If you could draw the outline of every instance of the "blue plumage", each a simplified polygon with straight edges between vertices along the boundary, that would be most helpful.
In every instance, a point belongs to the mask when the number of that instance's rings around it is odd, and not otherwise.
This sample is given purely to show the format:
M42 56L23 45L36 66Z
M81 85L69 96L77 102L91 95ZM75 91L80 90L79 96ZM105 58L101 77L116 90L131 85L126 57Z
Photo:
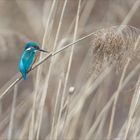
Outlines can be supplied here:
M38 45L36 43L30 42L26 44L24 48L24 50L21 57L19 64L19 69L22 75L24 80L26 80L26 75L28 71L31 67L34 59L36 50L44 52L48 52L47 51L40 49Z

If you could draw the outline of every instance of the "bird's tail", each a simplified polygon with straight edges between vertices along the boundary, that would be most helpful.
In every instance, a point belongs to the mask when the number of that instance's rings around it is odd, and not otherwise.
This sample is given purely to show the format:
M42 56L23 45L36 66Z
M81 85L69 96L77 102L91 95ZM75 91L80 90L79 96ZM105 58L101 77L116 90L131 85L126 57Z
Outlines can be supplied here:
M23 79L26 80L26 72L22 72Z

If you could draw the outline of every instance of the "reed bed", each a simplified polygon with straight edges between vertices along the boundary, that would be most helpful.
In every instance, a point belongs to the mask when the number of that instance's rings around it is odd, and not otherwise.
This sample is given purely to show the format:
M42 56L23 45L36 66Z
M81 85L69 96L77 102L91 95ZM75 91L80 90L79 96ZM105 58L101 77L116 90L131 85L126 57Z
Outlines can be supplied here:
M0 75L0 140L18 140L108 140L140 140L140 131L139 127L140 121L139 101L140 79L139 75L140 65L140 26L138 18L140 1L136 0L132 2L128 0L122 1L86 0L48 0L36 1L32 0L24 1L14 0L13 2L7 1L3 2L0 6L7 7L6 14L13 16L12 20L10 16L4 17L0 13L0 17L4 18L6 24L1 23L0 28L1 37L0 66L1 64ZM25 82L18 71L18 61L23 48L21 47L28 41L33 41L38 42L43 49L50 51L47 55L41 53L38 60L29 73ZM15 20L16 24L12 24L12 28L8 25ZM4 69L5 63L9 66L7 70ZM7 78L4 77L6 74Z

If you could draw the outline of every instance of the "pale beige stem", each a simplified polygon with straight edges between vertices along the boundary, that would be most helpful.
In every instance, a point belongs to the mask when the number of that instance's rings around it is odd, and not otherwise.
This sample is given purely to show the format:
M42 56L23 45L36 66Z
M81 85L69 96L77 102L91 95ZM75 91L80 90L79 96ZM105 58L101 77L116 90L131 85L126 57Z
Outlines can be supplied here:
M74 44L71 49L69 61L68 62L68 66L66 74L65 78L66 77L64 81L64 87L62 95L62 101L60 107L60 112L62 115L63 105L64 107L64 102L65 98L67 98L66 92L68 81L69 76L71 68L73 55L74 51ZM81 4L81 0L79 0L78 5L77 13L75 26L74 33L73 42L75 42L78 30L78 26L80 13ZM66 125L64 123L66 122L63 122L63 125ZM63 127L62 128L63 130Z
M32 111L31 124L30 125L29 138L33 139L34 131L35 116L35 112L37 97L37 95L40 81L41 69L41 68L40 66L37 70L36 79L35 88L34 97ZM47 34L48 34L49 25L52 15L53 14L56 2L56 0L54 0L52 4L52 5L48 19L46 23L44 37L43 35L42 46L43 50L45 47ZM42 58L42 53L40 56L40 61Z
M140 93L140 76L137 83L137 85L136 90L133 96L132 102L131 103L130 110L128 116L128 120L125 133L124 135L124 139L127 139L128 133L132 123L133 117L134 114L139 101Z
M61 88L62 84L62 79L59 80L59 81L57 93L54 107L54 111L53 115L52 124L50 136L50 139L52 139L56 140L57 138L57 132L58 128L57 130L58 127L56 123L56 129L55 127L56 115L57 117L58 104L60 93Z
M10 119L9 127L8 136L8 140L11 140L12 138L12 134L13 130L14 122L15 111L16 101L18 90L18 85L15 85L13 97L12 107Z
M40 130L41 126L42 119L44 104L45 106L45 101L47 94L48 86L48 82L50 78L51 70L52 72L53 61L51 61L49 68L48 75L46 76L45 83L47 83L43 90L43 93L42 98L40 104L41 107L39 115L38 114L39 120L39 124L37 132L37 139L39 139ZM58 26L55 40L53 50L57 49L56 48L59 37L60 31L62 24L62 23L64 16L65 11L67 3L68 0L65 0L64 3L62 10L62 12L60 18L59 25Z
M121 78L119 83L118 88L116 92L115 98L113 104L112 110L110 123L109 128L107 139L111 139L111 137L113 126L114 120L116 109L116 107L118 100L120 92L120 90L122 87L123 82L126 72L127 69L130 62L130 58L128 58L128 60L123 70Z
M107 110L108 111L114 100L116 96L117 92L115 92L108 102L97 117L94 124L92 125L85 138L87 139L91 138L91 137L93 133L97 127L97 126L102 118L104 114L104 112L105 114ZM120 90L122 90L131 79L140 68L140 63L132 70L134 71L130 72L126 79L124 81L122 85Z

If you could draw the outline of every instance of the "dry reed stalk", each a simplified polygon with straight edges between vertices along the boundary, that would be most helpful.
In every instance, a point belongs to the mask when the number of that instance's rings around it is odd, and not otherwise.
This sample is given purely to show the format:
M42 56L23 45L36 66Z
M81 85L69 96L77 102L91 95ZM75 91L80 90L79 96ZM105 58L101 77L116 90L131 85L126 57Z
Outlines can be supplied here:
M83 29L89 20L90 16L91 13L95 5L96 1L97 0L91 0L93 1L89 0L88 0L85 5L85 7L81 15L80 22L79 21L80 25L79 25L81 29Z
M96 102L96 98L93 98L87 112L85 116L85 119L83 121L83 126L82 127L80 139L81 139L86 135L87 131L89 128L91 124L91 123L90 119L91 121L93 116L92 114L91 116L91 111L93 115L95 112L95 109L92 107L95 106Z
M101 133L102 135L101 129L102 131L102 126L103 126L105 119L106 114L107 116L107 110L106 113L103 114L102 119L100 119L100 121L98 125L99 126L97 130L93 132L97 133L93 136L98 137L98 133ZM121 58L122 62L121 60L122 63L118 62L120 63L116 66L120 66L120 69L121 68L125 62L124 63L123 58ZM82 103L81 110L82 110L84 105L83 104L84 104L86 99L81 101L83 102ZM91 86L92 84L92 80L90 84L91 84L91 85L88 85L87 88L90 88ZM85 93L86 91L86 87L84 91ZM62 117L62 123L64 121ZM53 56L52 53L50 57ZM126 54L126 56L128 55L130 54ZM37 96L36 98L39 100ZM75 115L74 113L73 117L74 119L74 115ZM93 93L88 94L90 95ZM75 130L75 126L74 129L72 130ZM114 63L114 61L111 62ZM79 112L78 116L80 114ZM118 63L117 59L116 60ZM36 118L36 113L35 116ZM58 129L57 131L59 131ZM90 138L92 138L91 136ZM88 3L87 4L88 6ZM91 6L91 5L90 4L90 6ZM92 8L91 7L91 9L92 9ZM132 16L131 15L131 17L132 17ZM129 19L130 19L130 18L129 17ZM86 21L85 20L85 22L86 22ZM124 50L125 50L125 49L124 48ZM131 51L131 50L130 49L130 51ZM104 54L104 53L103 52L103 54ZM114 57L114 59L115 59L115 58ZM62 62L63 62L63 61L62 60ZM120 65L120 64L121 64L122 65ZM41 77L40 76L40 78L41 78ZM37 79L38 79L38 78L37 77ZM47 84L48 84L48 83L47 82ZM81 92L81 91L80 90L80 92ZM89 92L89 91L88 90L88 92ZM84 97L83 96L83 98L84 98ZM80 99L81 99L81 98L80 97ZM35 101L35 100L34 99L34 101ZM72 101L72 103L73 103L73 102ZM37 103L36 104L37 106ZM80 109L79 108L79 110L80 110ZM78 112L78 111L77 110L77 112ZM103 119L104 119L104 120L103 121ZM67 120L66 121L67 123ZM34 122L35 122L35 121L34 120ZM69 124L70 126L70 123ZM75 122L75 124L76 124L76 123ZM61 133L61 132L60 131L60 133Z
M107 60L112 61L111 63L115 63L116 62L119 64L117 66L119 66L122 65L122 62L125 63L123 62L124 60L123 60L125 58L125 62L126 62L126 57L124 56L123 59L119 59L119 63L117 58L119 56L119 58L121 57L118 55L122 53L124 49L122 48L122 50L121 50L122 45L128 45L129 44L129 47L131 46L131 42L133 45L134 43L132 43L133 42L135 41L135 36L137 36L138 33L134 31L135 29L132 28L132 27L127 27L127 26L125 26L124 30L123 30L123 34L125 35L127 33L128 34L128 32L131 32L131 30L134 32L131 34L131 36L126 36L129 37L129 42L128 39L126 37L127 41L122 43L122 42L120 42L120 44L119 45L117 44L118 43L118 41L121 41L121 37L125 37L125 36L122 36L122 34L120 33L120 36L117 34L115 35L115 32L114 31L116 31L117 32L118 31L118 28L117 27L113 27L110 29L109 30L107 29L107 30L100 30L100 31L95 33L95 38L94 41L93 41L95 45L93 45L94 46L94 53L96 54L95 56L97 61L97 64L102 63L103 62L103 59L102 56L107 57ZM114 37L115 39L114 39L114 42L112 40L113 39L112 36ZM131 48L129 48L130 50L127 51L130 51L131 50ZM128 48L125 48L126 51ZM102 35L103 35L103 38L102 38ZM133 38L130 38L130 37L133 37ZM110 43L113 43L110 45ZM126 44L123 44L123 43L126 43ZM128 56L131 56L131 55L128 55ZM113 57L114 59L111 59ZM105 35L103 33L105 33ZM114 48L116 46L116 48ZM121 64L120 61L121 61ZM130 29L132 29L130 30ZM105 35L107 35L105 36ZM111 47L113 47L111 48ZM118 48L118 47L120 47ZM114 49L116 49L114 50ZM95 66L95 67L97 67ZM129 29L129 30L128 29ZM96 34L97 33L97 34ZM122 40L123 41L123 40ZM129 53L128 53L129 54ZM121 67L122 67L122 66Z
M11 108L9 107L9 109L6 111L6 113L2 116L3 119L1 119L1 121L0 121L0 131L3 131L4 128L5 126L8 126L9 123L9 120L10 120L10 115L9 112L10 112ZM25 102L21 102L18 106L16 106L15 110L16 110L16 112L18 112L18 113L16 113L16 116L18 114L19 115L19 114L22 114L24 110L24 108L26 108L26 105L28 105L27 103L25 104ZM20 109L22 109L20 110ZM21 110L23 110L21 111Z
M93 119L95 114L99 114L102 107L103 105L104 107L104 99L106 103L107 97L106 98L108 91L108 89L106 92L105 88L106 89L104 85L110 85L111 81L110 77L111 77L111 74L109 74L109 77L108 75L107 79L104 80L102 84L101 82L101 86L99 86L99 88L95 89L99 91L98 92L96 91L92 93L92 97L94 94L94 98L92 100L91 98L90 104L86 113L85 112L85 116L84 118L82 127L81 131L81 135L80 138L82 139L86 134L90 128L91 124L93 123ZM104 123L107 120L105 119L107 116L107 112L104 116L103 120L101 120L100 124L97 130L96 129L95 138L97 138L101 139L102 134L100 132L100 135L98 135L99 130L103 131L102 130L104 129L102 128ZM103 87L102 85L103 83ZM97 137L98 136L100 137Z
M80 23L79 27L82 29L86 24L89 18L95 4L96 0L91 1L89 0L87 3L87 0L85 0L81 2L81 6L80 10L81 16L79 23ZM73 29L75 24L74 24L76 20L76 16L75 16L66 34L70 34L71 33Z
M105 125L106 119L107 121L107 114L108 116L107 112L105 115L104 113L104 116L99 125L94 137L100 139L104 138L103 137L103 128Z
M94 77L94 73L92 77L90 77L89 81L88 81L86 86L81 89L81 93L85 93L83 94L84 95L80 94L81 96L76 97L73 99L70 100L74 102L72 102L70 103L69 116L68 114L67 125L66 123L67 127L68 127L71 120L75 115L76 117L78 113L79 115L79 111L80 113L83 106L85 101L86 101L87 97L89 97L91 93L95 90L102 81L109 73L111 69L107 67L95 81L94 84L91 85L91 84L93 80L92 78ZM72 127L71 129L73 129ZM87 92L84 92L85 91Z
M60 107L60 113L62 116L62 111L64 106L64 102L67 97L66 93L68 81L69 76L71 68L72 62L74 51L74 45L73 45L70 52L70 56L68 61L68 65L65 78L64 81L64 85L62 95L62 99ZM76 38L78 30L79 19L80 13L81 4L81 0L78 1L78 6L77 10L76 19L74 31L73 42L77 41L76 40ZM65 124L65 122L63 122L63 124L64 126ZM62 125L62 130L63 128L63 127Z
M50 135L50 139L55 139L53 140L57 139L57 138L58 132L57 134L58 126L58 122L57 124L56 119L58 108L58 104L60 93L61 88L62 84L62 79L59 80L59 81L57 93L55 102L53 115L52 124ZM56 128L54 127L56 126ZM56 125L55 124L56 122Z
M135 114L136 107L137 107L140 95L140 76L136 85L136 90L133 96L130 108L128 116L126 130L125 129L124 139L127 139L127 136L132 123L134 112Z
M74 44L76 44L83 40L84 40L94 35L96 33L94 32L93 32L89 34L84 36L85 37L80 37L82 38L78 39L74 42L64 46L64 47L61 48L51 53L50 53L45 57L34 65L31 70L32 71L43 63L47 60L53 56L54 56L60 53L66 49L70 47ZM20 73L16 74L10 81L11 82L6 82L8 83L4 84L9 86L5 86L0 89L0 94L1 92L0 98L1 100L4 96L11 88L22 80L22 75L21 77Z
M128 24L131 19L136 12L139 7L140 3L140 1L138 0L136 0L134 3L134 4L130 10L129 11L127 15L121 24L122 25L124 25Z
M132 54L135 50L131 47L134 45L135 47L135 40L137 43L137 40L134 35L136 34L137 39L138 37L139 31L135 32L131 28L133 27L121 26L120 26L116 32L116 33L112 31L104 34L102 38L100 37L94 40L95 42L95 53L97 57L97 68L99 69L103 66L100 66L104 63L103 61L107 58L107 62L111 56L111 61L109 62L113 63L114 59L118 64L117 67L121 66L119 65L124 65L125 62L126 64L126 60L129 55L130 55L131 58L133 54ZM110 139L112 131L116 107L115 107L117 103L118 97L116 97L116 100L114 102L114 106L112 112L110 124L108 135L108 139ZM125 37L124 35L123 37L123 33L125 36L126 33L130 36L127 36L125 40ZM121 56L123 55L123 51L127 52L125 54L126 56ZM131 30L134 32L127 33L127 31ZM98 65L98 60L102 61L102 63L99 63ZM122 83L122 80L121 83L119 85L123 84ZM100 54L102 53L103 55ZM137 51L139 51L138 49ZM133 52L130 52L131 51Z
M29 124L31 117L31 112L30 112L25 120L23 127L20 134L19 135L19 139L22 139L28 136L25 136L28 134L29 130Z
M53 56L63 50L64 48L61 49L53 53L49 54L49 59L51 56ZM106 50L101 50L99 49L99 50L98 49L96 51L98 50L98 55L100 53L104 54L103 54L108 56L108 54L106 54ZM46 57L43 59L43 61L41 61L41 63L39 62L39 66L42 62L44 62L45 60L48 59L48 57L47 58ZM131 34L130 35L128 34L129 35L129 38L134 36L134 33ZM72 44L69 44L65 46L65 48L69 47L69 45L72 45ZM81 39L78 40L73 43L76 43L79 42ZM127 48L130 52L131 48L129 48L129 47ZM125 30L123 30L123 33L127 33L127 32L125 32ZM136 56L134 56L132 55L132 58L135 58ZM87 38L87 36L82 38L83 39ZM131 42L133 39L128 41ZM99 47L101 47L99 43ZM91 34L90 35L93 35L93 33ZM129 29L129 31L132 31ZM83 103L83 100L82 100L82 103ZM136 48L137 51L137 48ZM89 37L89 35L88 36ZM128 28L128 27L127 27ZM130 28L130 27L129 28ZM128 37L128 36L127 36ZM104 40L103 41L104 41ZM104 42L103 42L104 43ZM131 55L130 55L131 56ZM115 57L114 58L115 58ZM113 61L114 62L114 61Z
M9 125L8 136L8 138L6 139L11 140L12 138L12 134L14 126L14 121L15 111L16 101L18 90L18 85L15 85L14 90L13 99L11 113Z
M125 121L120 130L118 133L117 138L122 138L124 135L125 130L127 123L126 121Z
M40 120L39 118L39 124L37 132L37 139L39 139L39 136L41 125L42 120L43 110L45 103L46 95L47 97L48 84L50 77L50 76L52 69L53 64L53 60L51 60L49 68L48 74L45 79L45 83L47 83L47 84L44 88L41 101L40 106L41 104L41 111L39 115ZM63 19L65 10L68 0L65 0L63 6L59 22L56 34L54 45L53 50L57 49L56 48L59 37L60 31L62 24Z
M118 92L115 92L105 106L95 120L94 124L92 125L89 131L86 136L87 140L88 139L90 138L97 127L97 126L102 118L105 112L106 114L106 111L109 111L109 109L111 106L116 96L116 93ZM137 65L129 74L125 79L122 85L120 90L122 90L136 73L140 68L140 63L138 64Z
M35 110L36 106L37 96L39 85L41 73L42 70L40 66L37 70L36 81L35 86L35 90L33 104L32 115L31 122L31 126L29 136L32 140L33 138L34 133L34 129L35 115ZM50 22L51 18L53 14L56 2L56 0L54 0L52 4L51 9L49 14L48 19L46 22L45 31L42 42L42 47L44 50L46 43L46 38L48 34L49 30L48 31L49 27L48 29ZM41 60L43 56L42 54L41 54L39 59Z
M138 120L135 126L135 130L133 134L132 139L137 139L137 138L139 131L140 120Z
M96 36L94 40L93 39L94 47L95 60L97 60L96 65L97 66L95 66L97 70L95 72L97 71L97 74L100 69L101 69L105 62L109 61L109 63L113 63L116 62L117 64L116 68L121 67L125 64L127 59L129 56L133 58L134 61L135 57L133 53L137 54L136 50L139 51L138 47L135 51L132 47L133 46L135 46L135 42L137 42L137 39L139 35L139 30L135 30L133 27L125 26L121 26L117 28L119 29L112 28L107 31L108 30L104 30L100 31L96 34L94 35ZM110 139L113 123L115 111L113 111L108 137L108 139ZM123 54L125 50L125 56L123 56L124 54ZM116 101L115 105L115 107L117 103ZM122 83L121 81L121 83L120 86ZM114 108L113 110L115 110Z
M63 128L64 132L63 130L62 135L63 138L67 137L67 130L68 128L66 126L67 121L69 112L69 106L72 99L72 96L74 96L75 89L76 88L72 86L72 87L69 88L69 91L67 99L65 104L64 107L65 111L66 109L64 116L64 121L62 122L65 122ZM72 138L72 135L71 136Z
M58 136L61 131L60 130L60 125L63 125L61 124L60 123L61 117L61 113L59 108L58 117L56 124L55 136L53 136L57 139ZM64 101L63 100L65 99L61 97L62 99L60 101L60 105L62 101L63 103Z
M75 16L71 23L71 25L70 25L68 30L66 34L71 34L75 24L76 20L76 16ZM87 0L83 0L85 1L82 1L80 10L81 16L83 12L82 11L84 10Z
M107 137L107 139L111 139L111 137L113 126L116 109L116 107L118 100L119 96L122 86L126 72L127 69L130 63L130 59L129 58L126 64L122 73L121 78L119 83L118 88L116 92L115 98L113 102L112 113L111 114L111 118L110 122L109 129Z

